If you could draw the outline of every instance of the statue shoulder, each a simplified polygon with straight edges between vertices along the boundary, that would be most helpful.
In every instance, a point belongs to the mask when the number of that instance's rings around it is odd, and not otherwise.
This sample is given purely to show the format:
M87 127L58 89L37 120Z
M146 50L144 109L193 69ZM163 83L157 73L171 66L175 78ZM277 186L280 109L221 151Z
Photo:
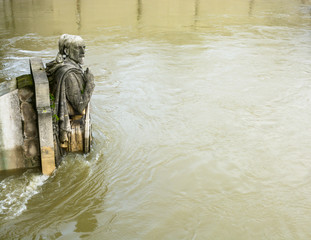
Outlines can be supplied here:
M67 77L72 74L83 74L82 70L72 65L68 64L64 64L59 68L57 69L56 76L59 77L63 77L61 78Z

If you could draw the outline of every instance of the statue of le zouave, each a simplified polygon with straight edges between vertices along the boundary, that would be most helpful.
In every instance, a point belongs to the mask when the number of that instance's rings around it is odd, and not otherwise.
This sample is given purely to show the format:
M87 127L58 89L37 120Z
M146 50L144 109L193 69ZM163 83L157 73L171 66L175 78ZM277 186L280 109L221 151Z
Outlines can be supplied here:
M80 36L64 34L59 38L59 51L55 60L46 64L46 72L49 79L51 99L54 103L52 103L54 132L54 138L56 155L56 159L63 155L67 151L73 151L88 152L82 147L71 147L73 146L72 142L78 142L79 146L79 132L84 126L86 117L89 112L89 103L95 86L94 81L94 77L88 68L84 72L82 66L85 53L85 45L84 41Z

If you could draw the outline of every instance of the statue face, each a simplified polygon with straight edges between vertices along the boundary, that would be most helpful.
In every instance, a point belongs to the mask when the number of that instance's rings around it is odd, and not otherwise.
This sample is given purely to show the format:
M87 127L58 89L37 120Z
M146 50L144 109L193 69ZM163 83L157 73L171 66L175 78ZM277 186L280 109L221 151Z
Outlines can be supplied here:
M77 63L82 64L85 56L85 45L83 40L82 39L79 41L73 42L70 46L69 53L68 57Z

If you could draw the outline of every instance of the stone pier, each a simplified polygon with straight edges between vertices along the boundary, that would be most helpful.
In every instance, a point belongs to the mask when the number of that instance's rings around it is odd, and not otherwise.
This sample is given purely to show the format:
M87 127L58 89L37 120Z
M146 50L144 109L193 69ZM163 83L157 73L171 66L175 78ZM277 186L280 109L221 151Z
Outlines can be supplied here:
M27 168L41 167L43 175L51 175L65 154L69 152L80 153L86 153L90 152L91 141L90 100L95 86L94 77L88 68L84 72L80 64L84 62L79 58L77 58L77 54L84 55L85 47L83 39L78 36L65 34L60 37L61 53L58 54L55 60L46 64L46 70L41 59L35 58L30 59L30 74L21 76L13 80L0 83L0 171ZM50 92L50 84L52 84L54 90ZM51 107L50 97L52 100L53 111ZM68 54L69 50L76 54ZM66 86L70 83L70 87Z
M0 170L7 170L23 168L27 168L42 167L42 174L49 175L54 171L55 167L53 132L52 115L50 107L49 90L49 83L41 59L30 59L30 66L31 74L22 76L0 84Z

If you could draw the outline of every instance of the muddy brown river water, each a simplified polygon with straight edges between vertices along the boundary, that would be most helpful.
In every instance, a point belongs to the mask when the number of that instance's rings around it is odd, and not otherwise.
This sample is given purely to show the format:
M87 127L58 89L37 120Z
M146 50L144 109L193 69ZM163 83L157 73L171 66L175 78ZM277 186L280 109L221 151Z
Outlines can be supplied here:
M0 82L29 72L28 57L41 57L45 63L56 57L58 37L64 33L81 35L85 40L87 47L85 67L89 67L95 76L96 86L92 100L93 144L91 152L86 155L68 155L51 177L42 176L37 169L9 175L0 173L0 239L142 239L146 240L171 239L255 240L264 239L311 239L311 17L311 2L306 0L123 0L0 0Z

